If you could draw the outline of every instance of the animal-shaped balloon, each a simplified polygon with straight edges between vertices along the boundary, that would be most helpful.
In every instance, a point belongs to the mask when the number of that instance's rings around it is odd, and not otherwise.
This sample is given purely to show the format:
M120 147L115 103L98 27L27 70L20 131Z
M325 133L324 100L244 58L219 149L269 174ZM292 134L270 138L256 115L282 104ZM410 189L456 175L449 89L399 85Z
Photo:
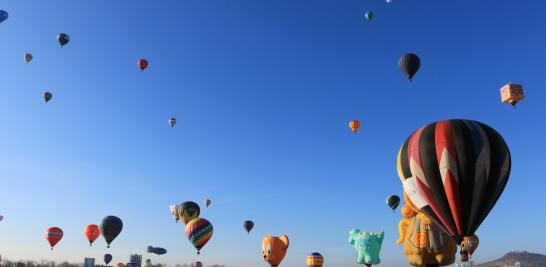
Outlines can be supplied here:
M357 254L357 258L356 262L359 264L364 264L369 267L374 264L380 264L380 258L379 256L384 236L384 232L383 231L379 233L363 232L358 229L354 229L349 232L349 238L348 242L356 248Z
M399 232L400 236L396 243L399 245L404 244L404 252L409 263L414 266L445 266L454 263L457 249L456 243L424 214L411 202L406 194L404 196L406 203L400 210L404 218L399 222Z
M272 267L277 267L281 263L285 256L289 245L289 240L287 235L282 235L279 237L273 236L269 233L262 241L262 255L264 260Z

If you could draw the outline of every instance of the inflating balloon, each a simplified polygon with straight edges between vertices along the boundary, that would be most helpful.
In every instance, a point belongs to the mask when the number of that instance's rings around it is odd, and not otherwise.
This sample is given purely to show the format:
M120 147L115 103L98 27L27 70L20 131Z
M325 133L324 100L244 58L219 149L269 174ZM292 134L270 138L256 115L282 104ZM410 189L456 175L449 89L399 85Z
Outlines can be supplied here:
M282 235L279 237L273 236L269 233L262 241L262 255L264 260L272 267L277 267L281 263L285 256L289 245L289 240L287 235Z
M243 225L248 234L249 234L251 230L252 230L254 226L254 222L249 220L245 221Z
M515 108L517 103L522 100L524 99L523 87L519 84L515 84L509 83L505 85L500 89L501 97L501 101L504 103L509 103Z
M46 240L49 242L51 249L52 251L53 249L53 247L61 240L63 236L63 232L60 228L56 227L51 227L46 230L45 235Z
M137 61L137 65L141 70L141 71L145 70L148 66L149 64L147 60L142 58Z
M183 203L179 206L178 213L178 214L181 220L186 224L190 221L194 219L199 217L200 213L200 208L198 204L194 202L190 201L188 201Z
M67 44L70 40L70 38L67 34L63 33L61 33L57 35L57 40L61 46L62 47Z
M412 134L401 147L398 154L397 167L405 192L411 201L422 212L460 244L464 238L473 236L475 232L494 206L507 184L511 166L511 158L509 149L501 135L488 125L476 121L455 119L437 122L424 126Z
M412 53L409 53L404 55L398 60L398 65L400 69L407 77L410 82L411 82L413 77L416 73L418 70L420 66L420 58L416 55Z
M168 121L168 123L172 129L176 124L176 119L174 118L170 118Z
M322 267L323 265L324 260L323 256L319 253L318 252L314 252L307 256L306 261L308 267Z
M356 120L351 120L349 124L349 128L353 131L351 132L355 132L355 133L359 130L360 126L360 121Z
M399 197L396 195L390 195L386 200L387 204L393 211L393 213L398 206L399 206L400 202L400 197Z
M84 233L88 240L90 244L91 247L92 245L92 243L99 237L101 232L98 226L98 225L93 224L89 224L84 230Z
M211 204L211 200L210 199L206 199L204 202L205 206L207 207Z
M203 218L196 218L187 223L185 229L185 233L187 237L197 250L197 254L200 254L200 251L207 243L211 238L213 233L213 227L210 222Z
M115 216L107 216L102 219L100 227L100 230L107 244L108 249L109 248L112 241L119 235L122 230L123 226L123 223L121 219Z
M24 55L24 59L26 63L28 63L33 60L33 55L29 53L25 53Z
M51 92L44 92L43 94L43 98L46 104L51 100L53 96Z
M0 10L0 23L1 23L8 19L9 17L9 16L8 12L4 10Z
M364 17L366 20L371 21L373 19L374 13L371 11L367 11L366 13L365 11Z
M111 261L113 258L111 254L105 254L104 257L104 261L107 266Z
M355 247L355 249L357 252L357 256L356 263L365 265L369 267L372 265L380 263L380 258L379 256L384 236L384 232L376 233L366 232L362 232L358 229L354 229L349 232L349 238L348 242Z

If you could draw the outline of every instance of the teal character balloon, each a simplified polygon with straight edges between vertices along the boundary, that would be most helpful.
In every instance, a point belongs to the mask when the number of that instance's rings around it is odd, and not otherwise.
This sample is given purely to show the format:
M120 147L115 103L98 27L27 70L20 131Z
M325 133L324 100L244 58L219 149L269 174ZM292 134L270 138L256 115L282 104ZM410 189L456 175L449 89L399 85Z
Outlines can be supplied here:
M354 246L357 252L357 258L356 262L359 264L364 264L369 267L374 264L380 264L380 258L379 256L384 236L384 232L376 233L366 232L362 232L358 229L354 229L349 232L349 243Z

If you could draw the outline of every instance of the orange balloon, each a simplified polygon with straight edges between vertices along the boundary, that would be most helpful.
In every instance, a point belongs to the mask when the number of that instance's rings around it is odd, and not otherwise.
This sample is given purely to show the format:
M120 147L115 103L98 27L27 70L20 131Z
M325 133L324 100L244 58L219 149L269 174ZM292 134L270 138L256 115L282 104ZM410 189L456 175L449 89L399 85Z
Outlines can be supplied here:
M94 241L100 236L101 232L98 225L92 224L90 224L85 228L84 233L85 235L89 241L90 245L91 246Z
M465 246L470 257L473 253L477 248L479 244L479 238L475 235L471 235L473 236L465 236L463 240L463 246Z
M357 132L360 127L360 122L357 120L351 120L349 124L349 128L354 132Z

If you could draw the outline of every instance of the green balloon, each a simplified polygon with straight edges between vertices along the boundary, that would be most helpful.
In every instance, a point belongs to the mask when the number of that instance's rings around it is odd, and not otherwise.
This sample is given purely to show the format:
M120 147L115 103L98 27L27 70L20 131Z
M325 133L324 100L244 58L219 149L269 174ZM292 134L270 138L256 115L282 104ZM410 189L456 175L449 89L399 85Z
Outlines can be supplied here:
M354 229L349 232L349 244L353 245L357 253L357 257L356 264L364 264L368 266L375 265L380 263L380 258L379 256L384 235L383 231L379 233L362 232L358 229Z
M364 15L365 19L369 21L371 21L374 15L375 14L371 11L367 11Z

